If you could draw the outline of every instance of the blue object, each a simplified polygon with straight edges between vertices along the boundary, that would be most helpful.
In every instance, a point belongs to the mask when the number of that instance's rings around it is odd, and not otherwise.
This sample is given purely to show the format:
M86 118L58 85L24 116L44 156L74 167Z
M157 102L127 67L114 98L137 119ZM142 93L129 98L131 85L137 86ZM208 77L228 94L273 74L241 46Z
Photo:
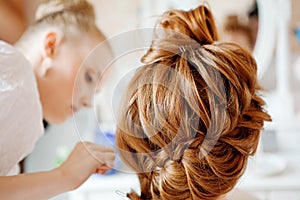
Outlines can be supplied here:
M108 131L102 130L104 131L98 130L97 130L95 134L96 134L95 141L95 143L101 145L106 146L110 146L115 148L115 133L110 132L112 131ZM109 171L105 174L103 175L110 175L114 174L121 168L122 164L122 162L120 158L117 153L117 151L115 151L116 156L114 164L114 169L113 169Z
M300 43L300 26L296 28L295 31L296 36L299 43Z

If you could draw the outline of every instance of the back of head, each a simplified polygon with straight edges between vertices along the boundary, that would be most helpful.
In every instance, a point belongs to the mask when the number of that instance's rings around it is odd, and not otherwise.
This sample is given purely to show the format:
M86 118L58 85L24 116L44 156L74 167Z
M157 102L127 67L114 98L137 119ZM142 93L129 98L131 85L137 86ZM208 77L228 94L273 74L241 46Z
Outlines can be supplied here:
M141 197L129 193L131 199L193 199L214 200L231 191L243 173L249 156L254 154L258 144L260 132L265 122L271 120L269 115L263 110L264 101L258 95L259 87L256 76L257 67L254 58L246 51L238 45L231 43L222 43L218 42L217 32L211 11L205 6L201 5L193 10L188 11L172 10L164 14L156 30L162 30L163 34L157 33L148 52L142 59L144 66L138 69L128 87L119 116L117 131L117 143L121 157L125 163L138 173L141 185Z

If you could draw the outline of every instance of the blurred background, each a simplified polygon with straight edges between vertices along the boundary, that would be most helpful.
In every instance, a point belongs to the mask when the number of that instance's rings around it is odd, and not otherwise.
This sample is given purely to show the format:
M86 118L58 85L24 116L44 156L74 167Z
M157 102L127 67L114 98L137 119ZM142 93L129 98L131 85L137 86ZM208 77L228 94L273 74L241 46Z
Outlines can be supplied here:
M240 181L237 188L247 191L264 200L274 200L286 198L290 200L300 200L300 86L299 88L300 78L300 0L207 0L206 3L212 8L220 34L220 40L236 42L254 54L259 67L259 80L265 90L262 94L267 102L266 108L273 118L273 122L267 124L261 138L261 143L258 154L250 162L245 175ZM113 138L116 113L114 108L120 97L123 84L119 84L121 79L135 68L142 65L139 60L146 49L136 49L133 51L127 52L115 60L113 70L100 92L95 97L95 105L93 109L81 111L62 125L49 125L44 136L38 143L35 150L25 161L24 168L25 172L31 172L51 169L59 164L64 160L75 143L80 140L90 140L100 144L113 145ZM97 24L109 40L138 28L153 27L160 14L167 10L172 8L188 10L204 2L199 0L168 0L164 1L152 0L89 0L94 4L97 18ZM117 160L118 169L105 176L92 176L89 181L77 190L52 199L125 199L124 194L132 188L138 188L138 183L136 178L133 174L121 172L125 170L124 166ZM41 0L0 0L0 13L9 17L0 19L1 26L0 39L13 43L17 40L28 24L34 20L34 12ZM116 53L122 43L119 43L112 48ZM15 24L15 26L7 25L8 21ZM8 34L10 31L15 34Z

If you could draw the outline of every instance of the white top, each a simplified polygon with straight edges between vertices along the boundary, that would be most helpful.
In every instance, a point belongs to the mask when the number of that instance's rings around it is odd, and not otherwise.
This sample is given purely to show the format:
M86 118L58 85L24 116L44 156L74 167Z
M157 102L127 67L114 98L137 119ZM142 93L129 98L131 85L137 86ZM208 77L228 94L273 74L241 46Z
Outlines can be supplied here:
M41 137L44 131L42 119L42 111L36 82L33 70L30 64L24 56L12 46L0 40L0 176L13 175L19 173L18 163L32 151L35 143Z

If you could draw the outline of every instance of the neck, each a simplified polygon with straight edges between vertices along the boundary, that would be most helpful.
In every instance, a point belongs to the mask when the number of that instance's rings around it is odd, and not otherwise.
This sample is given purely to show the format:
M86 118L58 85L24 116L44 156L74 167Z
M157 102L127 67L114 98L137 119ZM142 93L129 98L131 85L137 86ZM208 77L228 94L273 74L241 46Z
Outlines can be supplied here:
M27 38L25 43L22 39L18 41L15 45L15 46L25 57L28 60L32 67L35 72L37 68L41 63L42 61L41 51L40 53L39 49L40 49L37 44L37 42L35 42Z

